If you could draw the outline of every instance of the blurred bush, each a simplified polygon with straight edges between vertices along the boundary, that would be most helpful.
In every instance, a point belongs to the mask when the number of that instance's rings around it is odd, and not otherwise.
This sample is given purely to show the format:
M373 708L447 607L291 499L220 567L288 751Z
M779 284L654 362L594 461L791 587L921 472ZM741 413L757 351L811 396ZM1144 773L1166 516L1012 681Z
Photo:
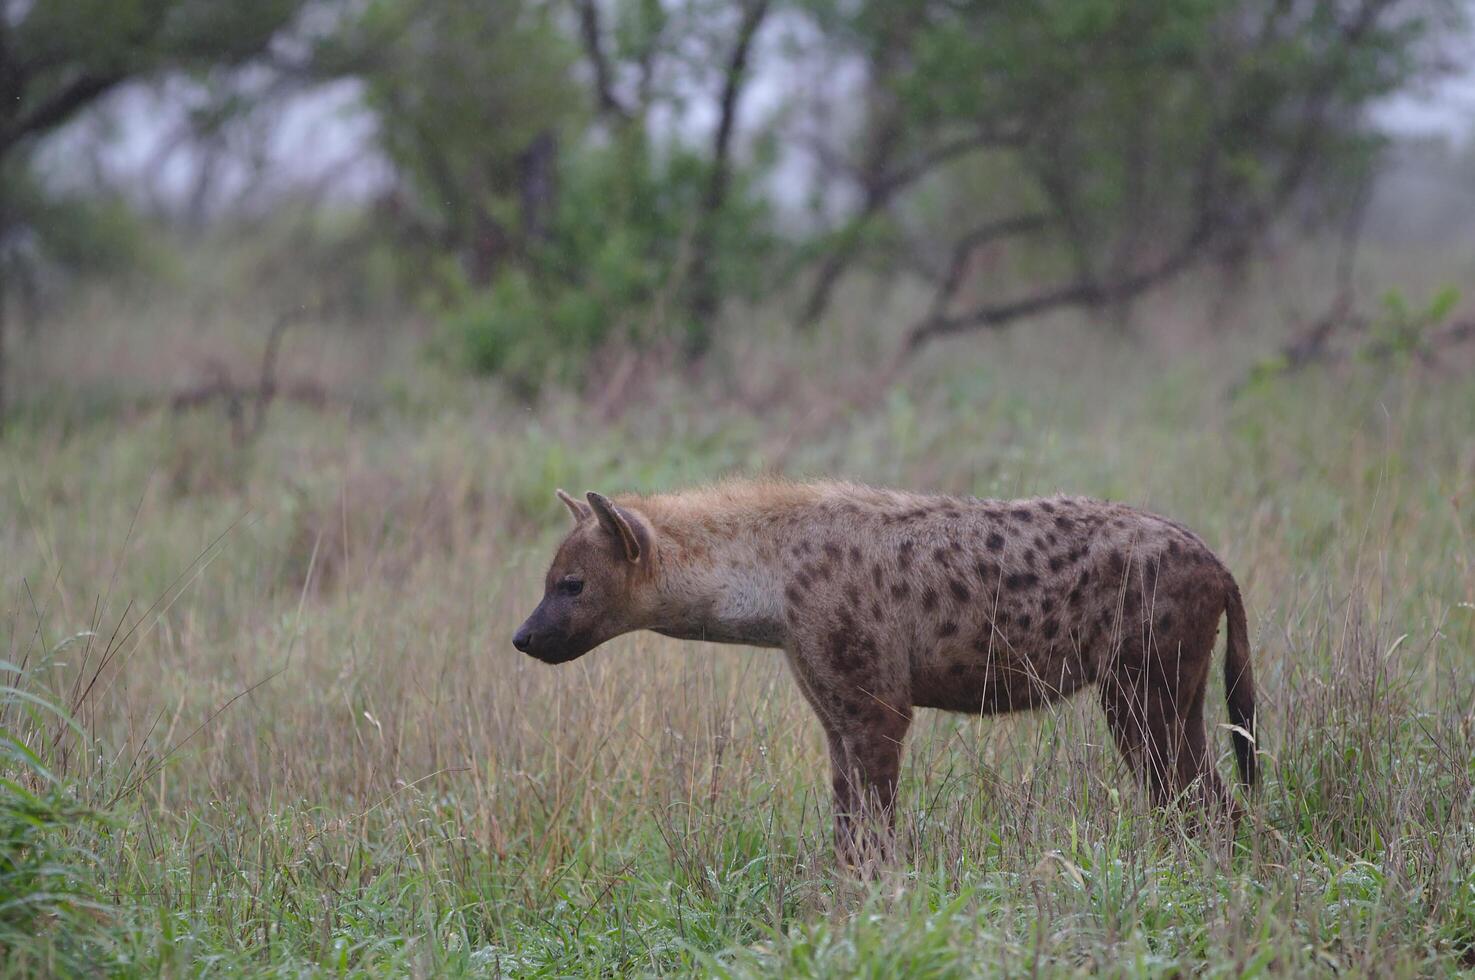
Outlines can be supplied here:
M587 148L560 168L558 209L543 240L531 245L479 287L466 276L459 277L445 307L443 349L453 361L475 372L503 374L524 394L533 395L544 382L580 384L591 354L612 343L648 344L664 338L696 351L709 345L715 321L698 317L682 303L682 285L689 268L696 203L707 175L707 164L695 153L678 148L655 160L642 139L633 136L610 145ZM713 278L723 296L752 294L763 281L764 258L775 239L764 202L745 185L716 218Z

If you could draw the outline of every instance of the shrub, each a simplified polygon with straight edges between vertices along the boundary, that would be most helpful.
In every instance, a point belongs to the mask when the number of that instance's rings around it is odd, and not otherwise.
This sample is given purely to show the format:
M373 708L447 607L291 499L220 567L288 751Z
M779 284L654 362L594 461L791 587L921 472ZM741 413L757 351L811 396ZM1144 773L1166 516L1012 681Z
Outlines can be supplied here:
M680 299L698 199L707 174L705 161L677 147L658 160L637 136L630 136L609 146L586 149L562 168L557 216L547 241L531 249L519 264L507 266L484 290L458 284L442 318L445 348L453 362L474 373L499 375L530 396L546 383L578 383L590 354L609 343L645 343L664 338L681 340L692 349L704 349L715 326L691 317ZM766 209L742 182L716 219L714 277L723 295L749 295L755 291L774 241Z

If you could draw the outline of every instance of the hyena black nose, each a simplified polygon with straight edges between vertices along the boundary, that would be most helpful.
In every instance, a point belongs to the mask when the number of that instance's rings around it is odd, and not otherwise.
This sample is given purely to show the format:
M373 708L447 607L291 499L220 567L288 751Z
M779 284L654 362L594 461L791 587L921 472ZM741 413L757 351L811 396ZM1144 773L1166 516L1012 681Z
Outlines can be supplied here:
M532 639L532 631L524 624L515 634L512 641L514 646L518 651L526 653L529 649Z

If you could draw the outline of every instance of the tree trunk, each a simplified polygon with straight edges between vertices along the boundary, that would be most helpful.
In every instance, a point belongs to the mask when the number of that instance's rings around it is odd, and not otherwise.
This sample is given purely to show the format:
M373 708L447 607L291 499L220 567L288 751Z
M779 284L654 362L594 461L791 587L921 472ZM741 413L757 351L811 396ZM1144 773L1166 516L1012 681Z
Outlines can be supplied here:
M7 371L6 350L6 320L7 298L5 271L3 254L0 254L0 435L3 435L7 419L6 406L7 389L6 384ZM0 244L3 244L3 223L0 223Z
M688 309L693 321L688 348L689 355L694 359L704 354L711 340L711 320L716 314L720 302L719 289L714 268L717 223L726 200L731 180L731 147L739 101L747 79L747 67L753 39L768 12L769 0L749 0L744 8L736 39L726 69L719 103L720 115L713 142L711 171L698 216L692 248L689 275Z
M3 195L0 195L0 435L3 435L7 420L6 403L7 389L6 382L7 376L6 343L8 284L6 276L5 244L8 230L8 220Z
M522 227L521 232L525 250L547 244L551 238L557 203L557 167L558 141L552 130L547 128L536 136L526 151L521 154L517 162Z

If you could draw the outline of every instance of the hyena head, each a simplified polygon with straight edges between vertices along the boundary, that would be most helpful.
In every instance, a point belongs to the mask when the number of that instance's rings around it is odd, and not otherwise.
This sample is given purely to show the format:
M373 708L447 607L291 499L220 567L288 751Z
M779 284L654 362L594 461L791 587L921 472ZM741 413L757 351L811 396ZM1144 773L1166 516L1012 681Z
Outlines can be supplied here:
M558 489L557 495L574 517L574 526L560 545L545 578L545 593L540 603L515 634L512 644L519 650L549 664L569 662L616 636L642 627L644 599L650 564L651 534L646 520L634 510L618 507L600 493L588 492L586 504Z

